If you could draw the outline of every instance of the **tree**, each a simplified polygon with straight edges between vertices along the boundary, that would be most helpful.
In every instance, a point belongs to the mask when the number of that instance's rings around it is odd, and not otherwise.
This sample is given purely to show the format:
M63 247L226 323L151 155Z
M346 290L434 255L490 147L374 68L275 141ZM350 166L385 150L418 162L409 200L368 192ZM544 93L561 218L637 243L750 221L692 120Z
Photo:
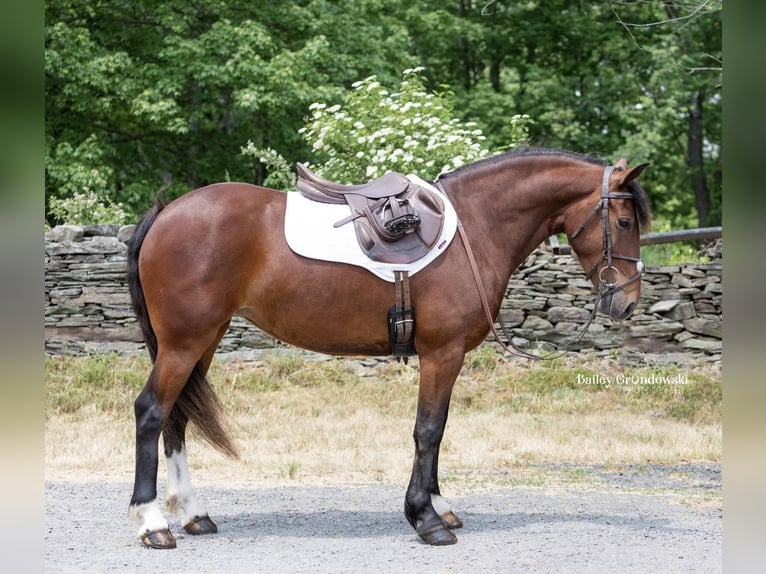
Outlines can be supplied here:
M471 2L460 0L448 3L428 1L413 4L406 14L410 28L421 31L413 38L415 50L426 69L431 85L449 84L456 91L456 109L463 119L474 119L487 135L489 145L500 145L510 130L508 119L518 114L527 114L536 120L529 130L533 144L565 148L613 159L623 155L635 161L651 161L652 167L644 180L662 225L682 227L720 222L721 143L721 110L720 61L721 57L720 0L654 3L619 1L593 3L559 0L519 2Z
M192 3L181 0L158 2L126 0L95 4L82 0L47 1L46 7L46 197L65 196L89 190L122 203L135 212L142 212L162 185L171 198L191 188L228 178L262 182L266 175L262 164L238 151L250 139L259 147L274 147L293 161L309 153L298 132L310 102L337 99L352 82L373 72L388 80L415 62L400 46L407 43L407 31L388 15L388 2L312 1L298 3L202 0Z
M311 104L311 119L301 131L321 162L320 170L325 176L348 182L358 182L381 176L388 171L416 173L425 178L436 178L438 174L489 156L491 152L482 145L486 136L471 122L465 123L454 117L449 99L443 95L428 93L419 74L421 68L405 70L398 90L392 93L373 76L369 77L354 84L342 103L331 106L321 102Z

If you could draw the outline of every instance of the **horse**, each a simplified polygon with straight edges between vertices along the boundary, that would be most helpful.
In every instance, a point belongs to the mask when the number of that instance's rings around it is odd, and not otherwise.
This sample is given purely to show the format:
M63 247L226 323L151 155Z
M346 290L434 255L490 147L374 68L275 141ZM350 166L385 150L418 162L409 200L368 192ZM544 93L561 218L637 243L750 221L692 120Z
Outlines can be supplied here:
M393 353L385 318L392 299L392 285L360 267L305 258L292 252L284 237L286 193L246 183L225 182L201 187L166 204L159 198L139 222L128 246L128 283L133 307L153 364L146 384L135 400L135 482L128 513L138 525L138 538L149 548L174 548L177 542L157 501L159 440L162 436L168 471L167 509L177 515L186 533L198 535L217 533L217 526L191 487L184 434L189 422L196 425L205 439L225 454L237 457L237 449L220 423L221 406L205 375L234 314L243 317L279 341L326 355L384 356ZM419 363L419 383L413 435L415 449L411 477L405 494L404 514L420 539L428 545L455 544L462 521L441 495L438 477L438 458L453 388L467 352L486 340L512 273L547 237L564 232L598 294L597 309L617 321L630 317L639 298L643 264L639 257L640 230L651 219L647 196L637 179L648 163L629 168L624 158L614 164L566 150L521 147L441 174L435 182L451 201L458 216L460 232L441 255L410 279L412 304L418 316L414 347Z

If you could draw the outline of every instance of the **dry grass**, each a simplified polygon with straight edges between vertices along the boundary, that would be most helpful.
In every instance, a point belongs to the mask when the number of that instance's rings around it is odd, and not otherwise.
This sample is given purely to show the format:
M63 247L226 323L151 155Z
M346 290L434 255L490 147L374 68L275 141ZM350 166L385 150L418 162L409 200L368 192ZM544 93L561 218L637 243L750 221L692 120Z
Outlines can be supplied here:
M531 365L504 361L489 347L470 354L455 390L440 458L441 476L453 492L500 480L533 484L541 478L529 469L543 463L623 464L721 460L721 370L709 366L624 368L609 360L584 361L576 356L558 360L553 364ZM407 484L413 455L412 436L417 390L417 369L392 362L365 369L349 359L315 361L297 355L268 357L256 363L216 363L209 377L223 403L229 427L241 452L241 460L232 462L191 436L189 448L195 482L234 485L298 482L315 484L380 482ZM46 360L46 477L125 481L132 482L134 426L132 404L149 371L148 359L108 357ZM578 376L596 373L609 375L687 375L689 384L633 387L578 384Z

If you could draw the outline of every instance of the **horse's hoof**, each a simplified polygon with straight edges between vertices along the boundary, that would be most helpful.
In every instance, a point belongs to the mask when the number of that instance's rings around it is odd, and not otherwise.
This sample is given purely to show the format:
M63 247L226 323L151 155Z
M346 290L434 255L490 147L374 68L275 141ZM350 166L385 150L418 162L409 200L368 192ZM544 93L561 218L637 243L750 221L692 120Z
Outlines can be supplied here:
M159 529L157 530L144 532L139 538L144 545L151 548L160 549L171 549L176 548L176 540L175 538L169 529Z
M183 526L184 530L189 534L194 535L213 534L218 532L217 525L212 521L208 515L203 516L195 516L193 519Z
M452 529L457 529L463 527L463 521L458 517L451 511L448 511L440 515L442 522L447 528Z
M422 529L417 531L418 536L426 543L434 546L451 545L457 543L457 537L446 527L441 523L429 528Z

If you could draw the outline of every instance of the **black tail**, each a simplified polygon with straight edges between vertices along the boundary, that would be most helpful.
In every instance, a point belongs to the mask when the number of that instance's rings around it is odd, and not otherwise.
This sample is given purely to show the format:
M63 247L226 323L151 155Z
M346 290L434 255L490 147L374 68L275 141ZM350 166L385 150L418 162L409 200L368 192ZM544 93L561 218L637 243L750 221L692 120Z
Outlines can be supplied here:
M171 433L183 432L187 421L194 424L209 443L225 454L235 458L239 456L236 448L220 423L222 409L219 401L206 379L199 361L194 367L163 428L163 434L175 445L183 441L183 436L167 436ZM143 337L153 363L157 360L158 342L151 323L139 274L138 260L141 247L148 232L159 214L165 206L158 194L156 203L141 220L128 244L128 283L133 309L143 334Z
M157 353L157 341L149 317L139 274L138 262L140 250L146 236L157 216L165 206L158 194L155 205L146 213L139 223L133 235L128 242L127 260L128 264L128 284L133 310L143 334L143 337L153 363L156 359Z

